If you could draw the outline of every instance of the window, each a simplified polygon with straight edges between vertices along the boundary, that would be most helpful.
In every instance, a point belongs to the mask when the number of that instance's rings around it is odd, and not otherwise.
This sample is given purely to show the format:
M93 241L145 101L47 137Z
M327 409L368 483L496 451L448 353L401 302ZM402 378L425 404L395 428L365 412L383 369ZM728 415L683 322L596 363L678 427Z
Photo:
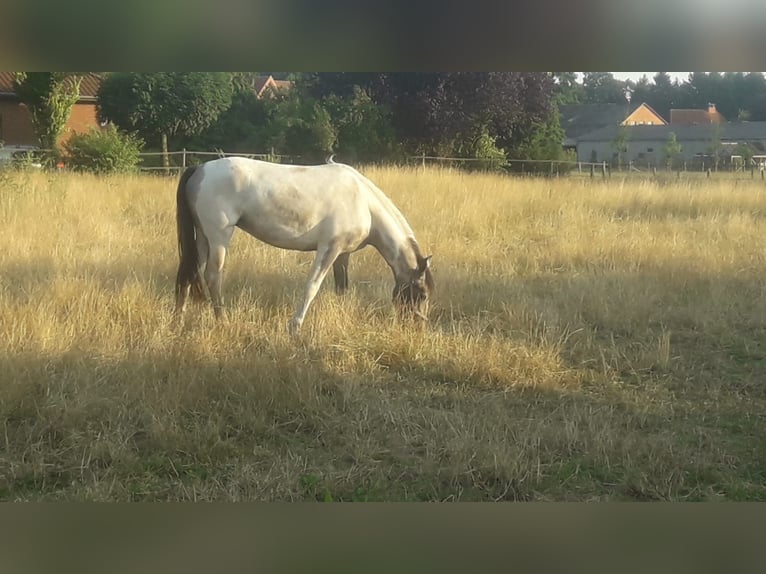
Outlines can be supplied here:
M650 153L652 153L654 151L653 148L649 147L648 149L647 147L647 152Z

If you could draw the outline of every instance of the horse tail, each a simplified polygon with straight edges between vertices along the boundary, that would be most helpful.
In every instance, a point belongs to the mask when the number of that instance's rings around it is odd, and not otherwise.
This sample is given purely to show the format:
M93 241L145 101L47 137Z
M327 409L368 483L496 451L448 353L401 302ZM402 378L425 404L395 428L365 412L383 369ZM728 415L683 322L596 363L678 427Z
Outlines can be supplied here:
M177 192L177 228L179 259L179 265L176 280L176 294L177 298L185 287L191 285L190 295L196 300L206 300L205 287L199 270L200 266L199 255L196 241L197 231L186 191L186 185L196 170L197 166L190 166L182 174L179 181Z

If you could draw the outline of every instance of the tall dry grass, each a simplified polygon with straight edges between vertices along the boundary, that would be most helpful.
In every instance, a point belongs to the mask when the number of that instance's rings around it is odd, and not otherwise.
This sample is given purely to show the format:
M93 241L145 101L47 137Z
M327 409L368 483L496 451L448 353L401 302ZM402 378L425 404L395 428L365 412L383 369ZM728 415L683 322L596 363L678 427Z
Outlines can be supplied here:
M383 260L371 248L351 256L352 294L339 300L326 285L310 311L298 342L288 338L285 325L300 297L312 255L278 250L236 233L224 274L228 319L216 324L208 308L192 309L183 328L172 327L173 283L176 266L174 180L141 176L94 177L74 174L0 173L0 209L4 244L0 254L0 438L0 496L4 499L133 500L537 500L766 498L765 398L766 276L766 188L761 182L525 179L453 171L370 167L362 170L390 195L410 221L424 250L432 254L437 290L430 328L420 331L396 320L390 302L392 278Z

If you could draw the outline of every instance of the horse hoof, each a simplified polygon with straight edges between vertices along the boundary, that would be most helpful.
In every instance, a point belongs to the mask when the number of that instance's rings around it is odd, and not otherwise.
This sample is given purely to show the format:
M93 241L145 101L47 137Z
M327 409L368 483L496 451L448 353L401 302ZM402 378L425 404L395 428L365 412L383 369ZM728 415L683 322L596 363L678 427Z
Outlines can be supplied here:
M301 327L301 323L295 319L293 319L288 322L288 332L291 337L295 337L299 334Z

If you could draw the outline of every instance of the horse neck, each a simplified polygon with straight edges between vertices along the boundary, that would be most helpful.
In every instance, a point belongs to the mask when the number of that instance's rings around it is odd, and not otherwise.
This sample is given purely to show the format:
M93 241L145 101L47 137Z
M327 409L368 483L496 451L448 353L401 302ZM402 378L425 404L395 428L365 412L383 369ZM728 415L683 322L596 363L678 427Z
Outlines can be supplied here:
M417 267L418 247L411 230L406 222L402 225L403 217L400 213L393 213L382 204L378 210L373 211L373 229L371 233L370 242L381 254L393 271L395 278L405 277L407 273Z

